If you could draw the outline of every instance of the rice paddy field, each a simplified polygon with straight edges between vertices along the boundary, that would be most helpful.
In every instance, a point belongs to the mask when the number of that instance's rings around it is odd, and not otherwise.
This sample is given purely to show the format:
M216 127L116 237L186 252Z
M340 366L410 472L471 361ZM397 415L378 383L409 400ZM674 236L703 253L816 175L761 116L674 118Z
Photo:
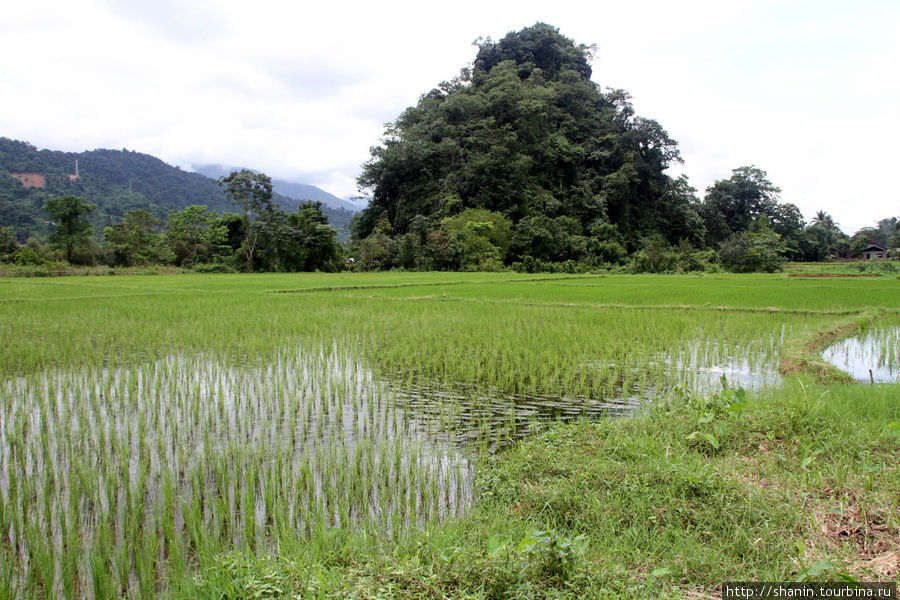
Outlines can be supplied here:
M656 583L671 578L675 597L728 575L711 567L661 567L619 548L615 559L643 588L572 587L570 582L611 562L599 549L615 546L591 537L576 505L551 510L531 498L541 485L512 493L510 481L569 452L558 440L594 441L599 427L677 430L670 418L693 423L666 452L706 463L728 445L726 431L750 396L764 412L781 398L844 397L875 404L875 450L866 450L871 484L888 534L885 555L897 557L897 479L900 403L900 282L895 276L868 278L792 278L782 275L626 276L548 276L501 273L174 275L0 279L0 598L220 598L391 597L544 597L547 593L630 597L670 593ZM420 591L423 546L437 547L430 559L452 571L457 552L522 560L522 567L453 575L456 587ZM764 545L738 552L751 574L774 577L796 574L796 563L766 557L786 550ZM514 522L495 502L521 513L523 543L514 544L495 531L499 521ZM839 355L844 363L829 364L820 352L843 338L867 340ZM405 553L419 557L402 578L386 557ZM801 441L793 448L811 462L823 453ZM836 489L830 473L826 482L805 480L802 485ZM672 542L686 565L693 559L688 548ZM381 589L389 571L395 588ZM486 589L486 579L509 583ZM701 477L693 487L713 485Z

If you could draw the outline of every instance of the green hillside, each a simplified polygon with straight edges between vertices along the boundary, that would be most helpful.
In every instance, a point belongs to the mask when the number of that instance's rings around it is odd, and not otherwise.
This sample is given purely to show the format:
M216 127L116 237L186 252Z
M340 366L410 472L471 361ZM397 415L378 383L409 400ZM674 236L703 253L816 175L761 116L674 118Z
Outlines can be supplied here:
M98 207L91 215L92 224L98 235L106 227L122 222L126 212L143 208L164 222L170 212L195 204L202 204L219 213L233 212L237 210L226 198L215 179L172 166L153 156L135 151L101 149L77 153L38 149L30 143L0 137L0 226L12 226L21 243L31 236L43 238L50 232L50 225L43 206L51 198L69 194L82 197ZM345 240L351 211L323 206L323 211ZM27 187L10 174L27 174L43 175L43 187ZM302 200L276 195L273 199L287 212L295 211Z

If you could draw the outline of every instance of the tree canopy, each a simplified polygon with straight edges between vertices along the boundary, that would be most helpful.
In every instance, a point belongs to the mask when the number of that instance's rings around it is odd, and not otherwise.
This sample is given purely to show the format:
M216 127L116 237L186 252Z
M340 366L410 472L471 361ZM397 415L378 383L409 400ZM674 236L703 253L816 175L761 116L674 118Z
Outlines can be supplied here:
M435 231L442 220L472 208L496 212L511 222L515 239L542 239L559 234L591 238L594 225L608 223L633 247L644 234L659 233L672 243L699 226L695 198L664 172L669 165L680 160L677 145L658 122L635 115L628 93L621 90L603 90L591 80L590 47L576 44L549 25L539 23L495 41L479 41L473 69L463 69L459 77L428 92L387 127L382 145L374 147L358 181L361 188L371 191L372 201L355 222L354 235L360 240L372 234L384 213L396 238L407 233L416 218L427 218ZM555 261L564 255L586 260L592 245L586 243L562 253L515 243L506 261L542 254Z
M636 115L627 91L603 88L591 81L593 46L576 43L548 24L539 23L495 40L478 38L475 60L453 80L439 84L387 125L380 145L373 147L357 183L372 196L369 206L354 219L352 248L363 268L484 269L508 266L521 270L622 268L631 256L631 270L669 271L707 268L713 263L735 270L774 270L786 260L820 260L853 252L854 247L824 211L808 227L796 205L780 202L780 190L758 166L740 166L708 188L702 203L685 176L672 178L666 168L681 161L677 144L657 121ZM888 244L895 232L890 223L867 232L867 237Z
M707 189L701 212L704 218L708 242L712 244L718 243L735 233L746 231L752 222L761 216L775 219L778 206L778 199L781 191L769 180L766 172L754 166L743 166L733 170L731 178L717 181Z
M261 235L265 224L273 222L272 187L271 178L264 174L245 169L241 169L219 178L218 181L230 201L244 210L244 221L243 225L244 241L240 249L240 253L245 261L245 267L247 271L253 271L255 255L259 245ZM257 221L251 225L250 214L257 215Z
M48 239L63 251L66 259L71 263L77 262L77 252L90 240L91 227L86 217L97 208L86 202L83 198L71 195L48 199L44 207L54 226L54 230Z

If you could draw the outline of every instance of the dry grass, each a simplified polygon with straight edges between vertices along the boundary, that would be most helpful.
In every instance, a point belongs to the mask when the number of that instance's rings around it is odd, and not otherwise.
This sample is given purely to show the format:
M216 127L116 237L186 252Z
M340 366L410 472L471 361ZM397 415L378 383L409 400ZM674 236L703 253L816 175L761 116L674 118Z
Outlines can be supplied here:
M898 514L890 515L887 509L872 507L860 498L865 497L847 489L834 496L830 496L831 490L825 489L822 495L827 502L809 500L807 509L811 515L808 550L817 547L826 548L829 554L844 554L847 559L846 567L851 573L866 577L874 576L883 581L896 579L900 573L900 529L897 524ZM811 558L818 558L813 550Z

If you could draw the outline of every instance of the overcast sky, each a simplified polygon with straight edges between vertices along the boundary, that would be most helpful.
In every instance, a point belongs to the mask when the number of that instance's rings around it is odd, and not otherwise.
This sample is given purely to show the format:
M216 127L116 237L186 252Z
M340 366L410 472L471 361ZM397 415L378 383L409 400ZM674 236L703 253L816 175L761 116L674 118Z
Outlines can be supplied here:
M896 185L900 123L900 5L897 0L672 1L652 0L573 2L561 0L504 4L466 0L449 3L397 2L286 2L282 0L34 0L6 3L0 17L0 136L29 141L39 147L71 151L99 148L129 149L152 154L182 167L209 162L252 167L275 177L313 184L342 197L356 194L355 179L387 123L441 81L449 80L474 59L473 41L480 36L498 38L542 20L577 42L598 45L593 78L600 85L630 91L638 115L657 120L679 144L685 162L672 175L686 174L702 199L705 188L741 165L757 165L782 189L781 201L797 204L808 221L818 209L828 211L848 234L885 217L900 216L900 197Z

